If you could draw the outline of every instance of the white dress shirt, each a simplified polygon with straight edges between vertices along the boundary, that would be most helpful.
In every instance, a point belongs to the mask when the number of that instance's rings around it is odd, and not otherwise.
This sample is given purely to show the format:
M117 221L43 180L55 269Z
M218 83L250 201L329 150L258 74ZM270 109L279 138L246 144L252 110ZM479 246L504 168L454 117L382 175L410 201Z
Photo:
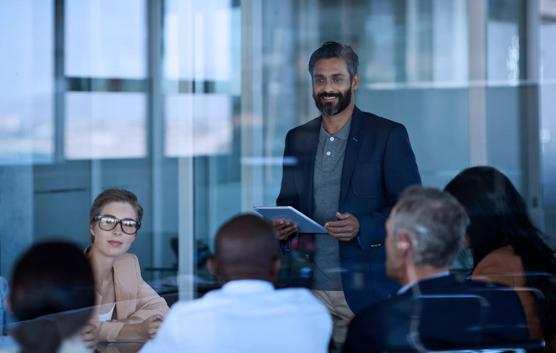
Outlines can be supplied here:
M307 289L283 289L275 290L271 283L259 280L239 280L229 282L220 289L209 292L202 298L193 301L176 303L171 309L154 339L146 343L139 353L167 353L184 352L207 353L284 353L288 352L321 353L327 352L332 329L332 321L325 307Z

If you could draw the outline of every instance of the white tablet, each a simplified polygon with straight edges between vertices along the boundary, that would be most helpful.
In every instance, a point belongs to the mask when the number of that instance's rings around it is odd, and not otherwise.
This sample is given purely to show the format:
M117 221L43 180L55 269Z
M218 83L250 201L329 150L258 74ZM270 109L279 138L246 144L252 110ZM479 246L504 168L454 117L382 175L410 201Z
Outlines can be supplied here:
M280 219L287 220L298 225L298 233L328 233L326 229L315 221L291 206L275 206L273 207L254 207L254 210L263 216L266 220L278 220Z

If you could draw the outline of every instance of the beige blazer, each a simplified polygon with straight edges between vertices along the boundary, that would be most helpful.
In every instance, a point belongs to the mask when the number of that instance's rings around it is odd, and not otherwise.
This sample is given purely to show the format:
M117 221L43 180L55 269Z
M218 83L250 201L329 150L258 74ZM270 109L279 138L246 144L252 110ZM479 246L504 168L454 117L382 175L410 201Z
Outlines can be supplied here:
M115 262L113 268L116 305L114 315L115 319L103 322L97 322L99 329L99 341L114 341L118 339L121 330L125 323L132 323L141 322L151 316L157 314L164 315L170 310L165 300L156 293L142 278L138 260L136 255L127 253ZM98 320L99 308L97 307L93 315L94 320ZM97 293L96 298L97 303L102 303L102 296Z
M512 246L505 246L491 252L481 260L472 273L473 279L480 280L485 280L515 288L517 289L517 293L522 304L528 325L530 336L534 339L542 339L542 333L537 313L537 309L534 297L531 292L518 289L522 288L527 288L526 278L523 274L524 268L520 257L515 254Z

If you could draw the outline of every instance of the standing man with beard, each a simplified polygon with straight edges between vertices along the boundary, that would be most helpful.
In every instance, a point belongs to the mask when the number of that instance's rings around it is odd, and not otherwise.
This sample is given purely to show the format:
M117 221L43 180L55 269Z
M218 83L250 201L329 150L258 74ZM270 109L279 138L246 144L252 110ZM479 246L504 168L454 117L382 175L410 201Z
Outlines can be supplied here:
M358 56L350 46L334 42L325 42L310 58L309 69L312 78L313 98L321 116L289 131L286 137L284 158L294 163L284 163L281 189L276 203L280 206L292 206L326 227L328 234L315 234L313 259L314 269L313 292L328 308L334 320L334 339L337 345L341 345L345 339L347 327L353 315L366 306L391 296L395 292L397 285L386 277L384 245L386 220L399 195L407 186L420 183L420 176L405 127L400 124L360 110L355 105L355 92L361 80L357 72ZM297 226L284 220L274 221L276 233L286 249L292 247L294 242L303 243L304 234L297 235Z

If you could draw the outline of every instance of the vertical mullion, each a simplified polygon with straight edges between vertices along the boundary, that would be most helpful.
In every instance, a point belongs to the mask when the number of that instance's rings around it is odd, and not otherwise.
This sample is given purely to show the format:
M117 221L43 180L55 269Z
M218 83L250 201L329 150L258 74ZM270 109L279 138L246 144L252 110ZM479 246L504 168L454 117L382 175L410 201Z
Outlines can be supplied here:
M487 2L480 0L470 0L468 3L468 28L469 90L468 107L469 135L469 165L488 165L487 142L486 89L487 81L487 25L488 21Z
M163 238L162 234L163 196L163 146L164 132L163 109L162 74L161 70L162 54L163 15L162 11L163 7L162 0L152 0L145 3L146 8L148 38L147 47L148 72L147 82L149 82L147 92L147 129L148 153L147 160L150 161L152 177L152 186L151 190L152 204L152 267L162 267Z
M195 190L194 185L195 181L194 158L193 153L191 156L177 157L178 169L178 235L179 239L178 244L178 276L179 300L192 300L195 296L196 283L195 282L196 267L195 222ZM193 119L194 106L183 106L184 114L189 120L185 122L186 126L185 133L183 137L186 150L193 151L193 137L195 125ZM182 12L187 14L186 18L178 18L182 23L187 26L190 31L194 31L194 0L182 0L178 2L178 7L184 6L188 11ZM185 43L189 50L186 51L188 58L193 64L194 57L193 52L195 43ZM180 90L180 93L194 93L195 77L193 77L191 83L185 92Z
M65 96L66 92L65 71L65 23L64 19L65 7L65 0L53 0L54 8L54 78L54 142L54 161L60 163L64 162L64 144L65 138L64 130L65 108Z
M540 87L539 89L541 60L540 49L540 35L541 23L540 0L523 0L522 6L524 17L519 19L520 47L520 70L520 78L526 83L520 87L521 95L521 106L520 110L523 137L521 162L523 170L523 184L526 198L531 214L539 228L544 229L544 221L541 180L542 176L541 166L540 111Z
M240 130L241 138L241 158L258 157L263 149L263 129L256 126L264 126L263 118L264 114L263 103L263 55L263 23L264 3L257 0L246 0L241 2L241 61L242 65L241 96L241 116L250 116L253 120L253 124L242 124ZM251 210L254 205L263 204L263 168L256 165L241 164L241 211Z

